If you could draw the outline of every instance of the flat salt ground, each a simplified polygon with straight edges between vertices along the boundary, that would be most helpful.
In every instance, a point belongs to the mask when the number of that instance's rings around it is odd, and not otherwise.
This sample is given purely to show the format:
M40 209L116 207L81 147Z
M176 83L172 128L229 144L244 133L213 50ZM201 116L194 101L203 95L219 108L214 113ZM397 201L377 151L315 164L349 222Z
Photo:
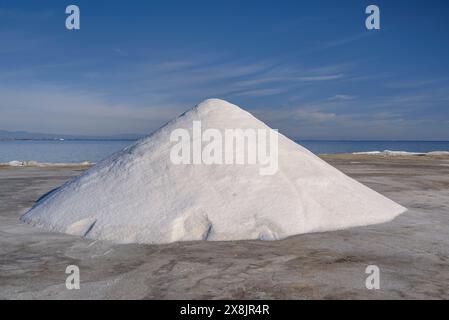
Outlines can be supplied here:
M83 174L41 199L22 217L23 221L51 230L97 239L108 240L123 243L164 243L193 240L212 240L281 239L294 234L333 230L386 222L403 212L405 208L343 174L288 138L279 133L279 169L275 175L260 176L258 165L174 165L170 159L170 135L173 130L182 128L192 132L192 121L201 121L202 129L213 128L221 130L236 128L269 129L266 125L247 112L232 104L219 99L209 99L169 123L154 133L106 159Z

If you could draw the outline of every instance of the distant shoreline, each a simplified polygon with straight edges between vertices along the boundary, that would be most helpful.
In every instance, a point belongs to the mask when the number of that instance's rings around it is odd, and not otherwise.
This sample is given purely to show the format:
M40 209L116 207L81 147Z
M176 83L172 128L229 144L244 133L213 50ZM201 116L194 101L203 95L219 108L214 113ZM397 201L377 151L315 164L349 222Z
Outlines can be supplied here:
M436 151L424 153L420 153L397 151L374 151L372 152L358 152L350 153L318 154L319 157L325 159L329 158L336 159L356 160L361 159L389 158L392 159L416 159L420 158L437 159L449 159L449 151ZM0 163L0 168L24 168L28 167L41 168L55 168L78 167L84 168L92 166L96 164L95 162L83 161L85 162L49 163L43 163L31 160L23 161L14 160L6 163Z
M121 139L115 138L101 138L103 139L97 138L90 139L82 138L53 138L55 139L47 138L0 138L0 141L62 141L113 141L136 141L140 139L140 138L133 139L119 138Z
M144 137L144 136L137 138L10 138L0 137L0 141L136 141ZM348 139L293 139L293 141L298 142L422 142L449 143L449 140L397 140L396 139L388 140L383 139L377 140L370 140Z
M121 150L135 143L139 139L129 138L67 138L41 138L37 139L25 138L17 138L5 140L0 138L0 163L9 163L13 161L28 163L33 161L39 163L80 163L85 162L94 163L98 162L112 154ZM373 155L378 154L381 156L390 157L402 155L408 156L412 154L417 155L423 155L430 152L449 153L449 141L415 141L407 140L403 141L395 140L365 140L295 140L296 143L317 155L338 154L352 154L357 153Z

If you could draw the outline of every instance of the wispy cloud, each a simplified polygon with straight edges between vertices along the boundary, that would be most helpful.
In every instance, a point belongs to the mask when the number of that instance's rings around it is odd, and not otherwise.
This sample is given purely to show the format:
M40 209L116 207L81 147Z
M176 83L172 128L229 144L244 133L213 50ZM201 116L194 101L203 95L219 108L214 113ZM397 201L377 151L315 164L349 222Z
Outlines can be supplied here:
M342 94L338 94L329 98L330 101L348 101L356 99L356 96L352 95Z
M361 33L344 37L339 37L338 39L334 39L329 41L323 42L315 46L311 51L314 52L333 49L343 46L348 45L374 35L374 33L372 32L364 32L362 33Z
M260 97L273 95L282 93L286 91L287 91L287 89L277 88L268 88L264 89L257 89L239 92L232 95L237 96L245 96Z
M2 97L1 108L0 128L11 130L21 129L41 132L78 134L82 132L88 134L113 134L118 132L129 133L149 133L166 121L178 115L184 110L185 106L177 106L173 104L165 105L158 102L149 101L147 105L123 104L116 103L112 104L95 93L77 91L67 87L44 85L38 85L30 87L0 87L0 96Z
M326 75L314 76L310 76L300 77L296 78L296 80L301 81L326 81L339 79L343 78L343 74L336 74L332 75Z
M329 113L318 111L297 110L294 114L296 118L300 120L304 120L308 122L324 122L336 119L337 115L334 113Z

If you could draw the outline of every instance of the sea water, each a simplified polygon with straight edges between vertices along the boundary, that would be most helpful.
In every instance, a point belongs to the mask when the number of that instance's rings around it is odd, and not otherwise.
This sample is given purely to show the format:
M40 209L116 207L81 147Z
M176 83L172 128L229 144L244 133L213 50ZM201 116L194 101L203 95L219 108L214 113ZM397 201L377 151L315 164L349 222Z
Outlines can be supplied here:
M36 161L42 163L78 163L87 161L90 162L97 162L111 154L122 149L135 141L87 140L9 140L5 141L0 141L0 163L5 163L16 160L21 161Z

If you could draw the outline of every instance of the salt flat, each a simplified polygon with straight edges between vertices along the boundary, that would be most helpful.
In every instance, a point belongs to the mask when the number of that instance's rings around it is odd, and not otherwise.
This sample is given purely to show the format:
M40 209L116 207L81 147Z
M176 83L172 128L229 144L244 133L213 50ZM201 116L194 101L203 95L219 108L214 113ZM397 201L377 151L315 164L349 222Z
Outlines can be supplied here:
M84 299L88 298L151 299L191 299L208 298L231 299L235 298L254 299L372 299L376 298L401 299L407 298L438 299L449 299L449 156L331 155L322 158L357 180L406 207L410 210L388 223L339 231L295 236L279 241L186 242L163 245L112 244L108 242L90 240L68 235L45 232L22 223L17 218L40 196L65 182L69 178L81 173L86 167L44 168L22 167L0 167L0 299ZM81 290L67 290L65 286L65 267L72 264L78 265L81 272ZM368 290L365 286L365 267L373 264L381 268L380 290Z

